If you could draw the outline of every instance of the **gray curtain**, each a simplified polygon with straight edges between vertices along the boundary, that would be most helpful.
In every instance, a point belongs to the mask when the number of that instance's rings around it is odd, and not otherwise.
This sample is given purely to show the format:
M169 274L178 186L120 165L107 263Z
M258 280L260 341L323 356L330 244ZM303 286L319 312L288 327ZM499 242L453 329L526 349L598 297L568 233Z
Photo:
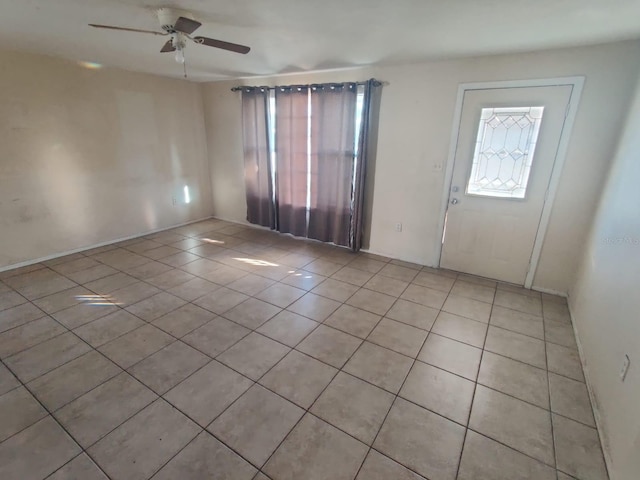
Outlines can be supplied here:
M352 216L355 150L356 145L355 130L355 119L357 99L357 86L352 83L346 84L312 86L310 98L311 106L310 167L310 201L308 237L326 242L332 242L338 245L349 246Z
M269 108L269 89L256 87L242 89L242 118L243 130L245 179L247 207L247 221L251 223L276 229L276 210L273 200L273 189L268 126Z
M276 104L275 133L276 143L277 174L276 181L276 206L278 213L278 222L277 229L281 232L303 237L307 236L307 198L308 160L308 87L278 87L275 92Z
M382 84L373 78L365 82L362 111L362 118L358 135L357 158L355 167L353 200L349 239L349 246L353 251L357 251L361 248L363 239L363 227L365 211L365 189L367 166L372 167L375 159L377 139L378 117L379 112L381 88Z

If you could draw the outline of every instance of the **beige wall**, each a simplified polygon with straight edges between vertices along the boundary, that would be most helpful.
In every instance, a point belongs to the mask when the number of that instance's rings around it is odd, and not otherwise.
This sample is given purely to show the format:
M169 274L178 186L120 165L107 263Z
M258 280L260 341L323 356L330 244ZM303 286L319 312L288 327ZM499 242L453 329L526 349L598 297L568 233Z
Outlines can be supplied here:
M244 221L245 216L239 95L228 90L237 83L267 85L363 79L373 76L389 83L383 88L372 216L370 223L370 251L428 265L436 265L439 238L438 225L444 181L444 165L447 160L458 84L468 82L526 79L579 75L586 75L586 82L569 149L567 159L534 283L534 287L566 293L576 272L582 247L607 170L611 151L615 145L640 64L640 43L624 42L607 45L515 55L506 55L399 66L376 67L346 71L210 83L204 85L205 113L215 215L234 221ZM403 232L396 233L394 227L397 222L403 222ZM433 167L438 164L443 164L442 171Z
M201 86L193 83L112 69L88 70L72 63L49 57L24 53L0 52L0 229L0 268L27 261L208 216L212 212L211 193L203 117ZM183 188L189 185L192 201L188 206L183 202ZM176 196L177 205L173 207L172 196Z
M571 290L570 303L574 324L581 346L581 352L595 400L600 430L608 446L611 480L637 480L640 470L640 298L637 294L640 283L640 190L637 183L640 178L640 88L640 84L611 170L585 251L575 287ZM618 376L626 353L630 356L631 364L624 382Z

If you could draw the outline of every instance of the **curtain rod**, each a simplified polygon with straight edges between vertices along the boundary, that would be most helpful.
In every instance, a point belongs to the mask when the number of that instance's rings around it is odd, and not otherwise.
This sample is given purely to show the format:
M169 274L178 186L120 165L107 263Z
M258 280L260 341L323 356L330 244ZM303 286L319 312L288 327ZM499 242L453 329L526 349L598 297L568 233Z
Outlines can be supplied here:
M300 84L281 86L267 87L269 86L236 86L230 89L234 92L241 91L244 89L256 89L269 90L297 88L306 88L321 87L321 88L326 86L331 87L342 86L346 84L351 85L366 85L368 81L364 82L358 82L326 83ZM378 87L383 85L383 82L379 81L375 79L371 79L373 86Z

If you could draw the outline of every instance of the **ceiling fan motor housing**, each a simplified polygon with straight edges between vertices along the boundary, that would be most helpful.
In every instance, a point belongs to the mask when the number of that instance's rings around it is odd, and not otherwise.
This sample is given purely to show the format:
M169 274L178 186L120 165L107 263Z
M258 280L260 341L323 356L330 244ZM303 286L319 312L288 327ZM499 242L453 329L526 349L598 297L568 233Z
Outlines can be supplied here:
M175 24L179 17L184 17L193 20L195 20L194 16L190 13L186 11L178 9L172 8L160 8L155 11L161 27L161 29L169 33L176 33Z

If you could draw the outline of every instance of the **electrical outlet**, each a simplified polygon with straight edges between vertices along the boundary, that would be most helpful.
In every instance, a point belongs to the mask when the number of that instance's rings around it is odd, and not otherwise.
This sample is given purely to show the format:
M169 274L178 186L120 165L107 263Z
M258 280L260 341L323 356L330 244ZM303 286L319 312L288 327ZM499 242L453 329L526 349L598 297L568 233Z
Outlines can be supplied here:
M624 382L626 376L630 365L630 359L628 355L625 355L625 357L623 361L623 364L620 370L619 375L621 381Z
M443 165L440 163L434 163L433 166L433 171L435 172L439 172L443 170Z
M172 205L175 206L176 206L177 202L177 200L175 196L172 196Z
M398 232L402 232L402 223L398 222L399 223L396 223L395 227L395 231Z

